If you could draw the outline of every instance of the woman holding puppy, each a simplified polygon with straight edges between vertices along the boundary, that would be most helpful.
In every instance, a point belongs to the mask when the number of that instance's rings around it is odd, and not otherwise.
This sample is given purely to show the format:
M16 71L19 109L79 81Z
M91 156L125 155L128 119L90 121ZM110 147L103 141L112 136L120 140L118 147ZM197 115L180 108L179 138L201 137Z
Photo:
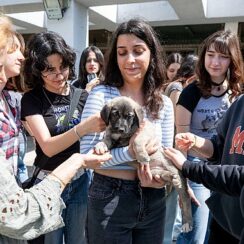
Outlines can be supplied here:
M90 244L111 243L128 243L161 244L163 239L163 230L165 214L165 194L164 183L157 176L153 178L148 165L138 165L138 172L127 164L135 159L131 141L128 147L112 149L111 152L113 156L112 160L105 162L105 167L94 170L94 178L88 196L88 240ZM161 46L151 26L145 22L140 20L132 19L130 21L120 24L113 36L112 42L105 73L105 80L103 84L93 88L89 95L81 117L84 119L100 111L105 104L115 97L122 96L127 96L131 98L143 107L145 113L145 117L154 124L154 128L161 145L167 146L172 146L173 142L174 126L174 122L173 107L170 99L162 94L162 86L165 79L165 68L161 60ZM100 133L85 135L81 141L81 153L87 152L95 146L104 136ZM149 141L147 147L149 154L155 150L154 141Z

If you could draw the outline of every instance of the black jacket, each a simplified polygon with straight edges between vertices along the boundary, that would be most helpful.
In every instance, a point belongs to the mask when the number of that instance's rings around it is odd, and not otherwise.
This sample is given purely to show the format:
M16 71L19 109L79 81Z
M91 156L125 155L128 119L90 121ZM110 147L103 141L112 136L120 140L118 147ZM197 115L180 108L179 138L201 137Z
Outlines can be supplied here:
M242 218L244 217L244 166L232 165L210 165L206 163L202 162L197 164L186 161L183 166L182 170L182 174L186 177L195 182L204 184L208 188L214 191L229 195L230 199L238 197L240 201L240 203ZM228 219L228 231L242 241L239 243L244 243L244 227L243 223L239 223L242 230L240 235L236 236L236 232L230 231L235 228L236 223L232 222L235 216L230 217L228 214L223 219L224 223ZM209 200L211 206L212 203L216 204L217 203L219 204L219 208L221 209L221 202L217 202L217 201L214 195L208 199L207 204ZM227 223L225 223L223 227L227 227ZM222 225L221 221L218 221L220 225Z

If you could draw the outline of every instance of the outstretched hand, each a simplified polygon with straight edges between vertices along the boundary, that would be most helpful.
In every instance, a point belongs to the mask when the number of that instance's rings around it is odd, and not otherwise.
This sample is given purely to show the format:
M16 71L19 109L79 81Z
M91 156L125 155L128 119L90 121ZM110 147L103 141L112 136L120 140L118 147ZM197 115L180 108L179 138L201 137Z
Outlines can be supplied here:
M86 119L80 122L81 125L83 130L83 134L93 133L98 132L104 131L106 127L106 125L102 118L101 119L100 112L95 114L94 114L89 117Z
M186 160L185 156L178 150L173 148L164 148L164 155L169 158L176 167L180 170L182 170L182 167L184 163ZM188 184L188 191L187 191L189 196L190 196L192 202L198 206L200 206L201 205L190 186ZM179 204L182 209L182 200L179 196Z
M163 149L164 151L164 155L169 158L172 162L178 169L182 170L182 167L183 165L186 160L185 156L178 150L173 148L165 148Z
M100 155L96 154L92 149L88 154L82 154L82 155L84 162L82 167L85 168L95 169L100 167L104 162L110 160L112 157L112 155L108 152L105 153Z
M177 147L178 148L183 151L187 151L193 147L195 143L195 135L189 132L185 133L180 133L176 134L175 139L175 143Z

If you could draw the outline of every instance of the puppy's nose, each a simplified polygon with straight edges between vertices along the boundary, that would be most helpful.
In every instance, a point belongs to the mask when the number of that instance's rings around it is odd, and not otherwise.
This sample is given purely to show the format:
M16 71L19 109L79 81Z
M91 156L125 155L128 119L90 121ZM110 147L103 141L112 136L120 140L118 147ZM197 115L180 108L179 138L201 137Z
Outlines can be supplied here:
M120 127L119 129L118 127L118 131L121 133L124 133L125 132L125 128Z

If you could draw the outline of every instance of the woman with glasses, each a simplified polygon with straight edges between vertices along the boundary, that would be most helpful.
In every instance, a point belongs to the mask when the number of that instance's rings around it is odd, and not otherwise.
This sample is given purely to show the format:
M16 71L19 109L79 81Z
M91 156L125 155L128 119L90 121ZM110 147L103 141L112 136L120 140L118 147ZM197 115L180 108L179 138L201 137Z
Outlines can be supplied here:
M44 32L34 35L27 45L26 60L24 67L25 82L30 90L22 97L22 108L21 117L25 124L35 138L36 142L36 156L34 164L42 169L40 175L46 175L74 153L79 152L80 148L79 141L82 136L88 133L100 132L106 127L98 114L92 116L85 120L80 121L81 115L87 96L87 92L82 90L78 104L67 123L64 122L66 113L69 111L75 88L66 81L73 79L75 75L74 67L76 56L74 52L59 35L53 32ZM70 244L85 243L84 229L86 218L87 192L90 180L90 171L83 171L76 175L64 191L62 195L66 208L63 213L65 227L56 231L50 233L45 236L45 243L56 244L63 244L63 235L66 244Z

